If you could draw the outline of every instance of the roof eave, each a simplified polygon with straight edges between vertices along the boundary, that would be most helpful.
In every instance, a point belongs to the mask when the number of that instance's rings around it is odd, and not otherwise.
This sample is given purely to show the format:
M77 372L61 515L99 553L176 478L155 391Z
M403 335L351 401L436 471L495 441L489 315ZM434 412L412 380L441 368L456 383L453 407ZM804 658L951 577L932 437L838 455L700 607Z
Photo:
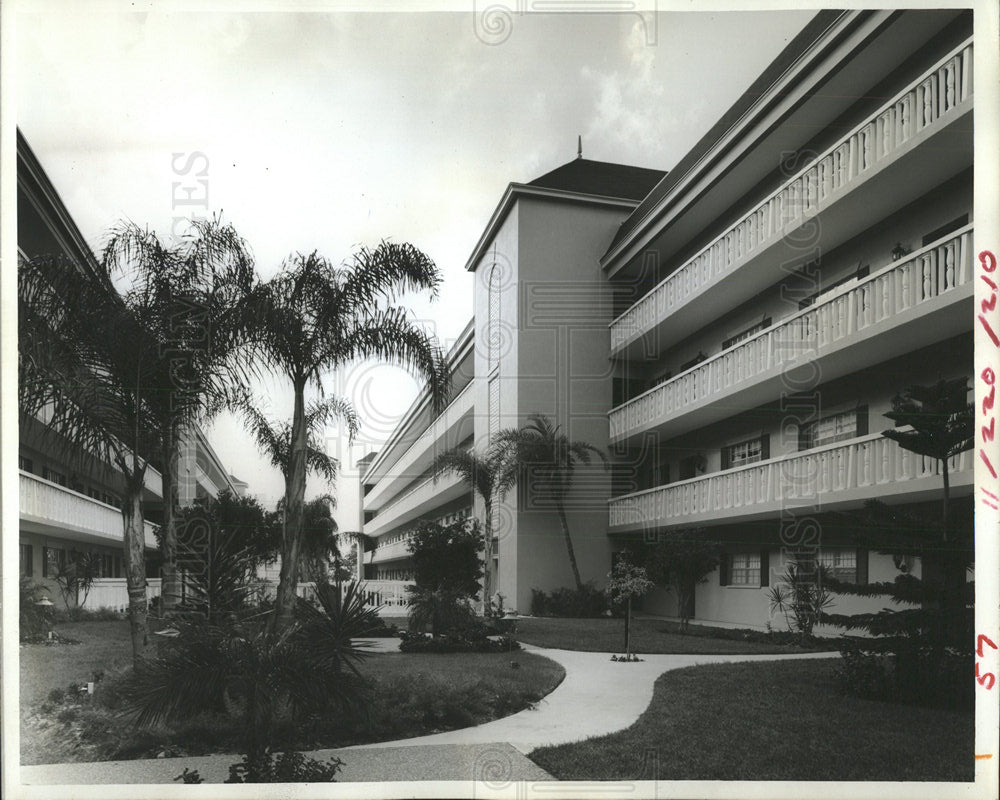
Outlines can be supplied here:
M465 265L466 271L475 271L477 264L487 250L490 243L495 237L517 199L524 197L530 197L548 200L591 204L619 208L635 208L640 201L631 199L545 188L519 183L509 183L505 191Z

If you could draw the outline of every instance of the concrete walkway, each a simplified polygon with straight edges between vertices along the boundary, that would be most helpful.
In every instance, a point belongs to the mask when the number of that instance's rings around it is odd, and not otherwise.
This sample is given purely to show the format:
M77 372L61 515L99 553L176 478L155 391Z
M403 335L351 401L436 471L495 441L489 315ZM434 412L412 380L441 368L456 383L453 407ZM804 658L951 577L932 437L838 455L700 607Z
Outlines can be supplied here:
M610 654L548 649L525 645L524 649L557 661L567 671L564 681L535 707L479 726L402 740L312 752L311 757L322 759L335 756L345 761L341 781L446 780L543 780L550 777L525 756L536 748L573 742L622 730L635 722L651 702L655 680L668 670L703 664L829 658L836 653L810 653L786 655L645 655L643 662L623 663L610 661ZM233 754L197 757L33 766L21 768L21 782L33 784L150 783L170 782L186 768L197 769L206 782L220 782L228 776L228 766L241 760ZM379 640L375 652L390 652L398 649L398 639Z

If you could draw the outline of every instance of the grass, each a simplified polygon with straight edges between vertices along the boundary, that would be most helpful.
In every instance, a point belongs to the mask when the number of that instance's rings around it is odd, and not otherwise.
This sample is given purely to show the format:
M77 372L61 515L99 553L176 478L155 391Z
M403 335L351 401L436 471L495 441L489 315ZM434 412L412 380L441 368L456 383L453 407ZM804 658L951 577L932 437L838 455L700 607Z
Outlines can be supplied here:
M79 640L80 644L26 644L19 647L21 708L29 708L43 701L52 689L65 689L70 683L85 683L92 680L94 672L122 667L131 663L131 644L128 621L124 620L110 621L92 621L55 624L54 631L59 635Z
M651 705L635 724L625 731L572 744L535 750L530 758L560 780L700 780L973 781L973 712L949 711L864 700L841 693L833 673L839 659L819 660L700 666L667 672L657 680Z
M58 633L81 641L78 645L27 645L21 648L22 764L140 758L238 752L238 723L219 712L204 712L178 722L139 730L123 719L115 704L117 683L125 678L131 659L127 621L69 623L57 627ZM482 723L526 708L553 690L566 675L561 666L536 654L518 653L415 654L391 653L373 654L362 662L361 672L375 684L366 719L340 717L316 720L305 726L284 726L281 740L302 750L405 738ZM50 692L92 680L95 669L108 673L93 697L48 701Z
M752 640L766 635L758 633L750 634L751 640L744 640L742 632L692 627L687 635L679 633L676 624L657 619L632 619L631 639L633 652L641 654L774 654L803 652L803 648L797 645ZM518 620L515 637L518 641L538 646L577 651L620 653L624 652L624 637L625 623L623 619L601 618L589 619L536 617ZM836 649L832 646L806 649Z

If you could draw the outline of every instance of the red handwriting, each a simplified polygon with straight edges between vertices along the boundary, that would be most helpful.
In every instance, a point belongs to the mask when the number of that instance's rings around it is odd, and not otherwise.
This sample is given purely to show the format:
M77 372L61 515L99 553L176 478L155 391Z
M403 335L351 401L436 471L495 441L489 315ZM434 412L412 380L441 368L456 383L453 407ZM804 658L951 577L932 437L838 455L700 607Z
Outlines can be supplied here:
M980 674L980 663L976 661L975 668L975 675L978 683L988 690L993 689L996 684L996 676L989 672ZM985 657L984 644L995 650L998 649L997 644L984 634L979 634L977 640L976 655L981 658Z
M984 384L981 412L984 418L980 430L981 436L979 455L993 479L997 479L997 472L984 445L993 443L995 438L995 419L992 412L996 399L996 375L993 369L988 366L983 369L980 377ZM981 312L976 316L995 347L1000 348L1000 340L986 316L997 309L997 285L988 274L995 273L997 266L997 259L992 251L984 250L977 254L982 273L980 277L990 289L989 299L980 301ZM997 509L996 496L991 494L992 502L983 497L983 502L989 507Z
M981 313L977 317L995 347L1000 347L1000 340L985 315L994 310L997 302L997 286L995 282L985 275L980 275L981 279L991 288L990 299L981 301ZM996 270L997 263L995 254L988 250L984 250L977 255L983 272L992 273Z

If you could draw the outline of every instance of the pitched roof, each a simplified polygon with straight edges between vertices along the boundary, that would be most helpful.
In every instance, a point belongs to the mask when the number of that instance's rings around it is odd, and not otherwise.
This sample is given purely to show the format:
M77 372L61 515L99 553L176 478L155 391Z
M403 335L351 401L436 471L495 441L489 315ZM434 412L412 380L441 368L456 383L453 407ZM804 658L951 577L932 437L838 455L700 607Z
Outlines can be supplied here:
M641 201L666 174L662 171L620 164L577 158L531 181L527 186Z

